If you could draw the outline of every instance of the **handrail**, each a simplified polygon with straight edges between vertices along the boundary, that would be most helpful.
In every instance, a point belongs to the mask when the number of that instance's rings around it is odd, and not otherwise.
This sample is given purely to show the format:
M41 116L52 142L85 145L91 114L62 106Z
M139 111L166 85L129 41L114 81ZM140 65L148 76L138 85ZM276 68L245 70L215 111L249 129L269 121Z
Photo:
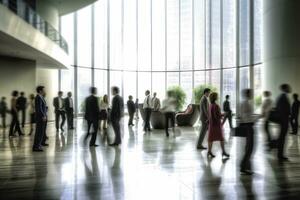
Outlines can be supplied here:
M33 9L26 3L22 0L0 0L0 4L4 5L8 9L13 12L42 33L47 37L58 45L67 53L68 53L68 45L66 41L58 31L49 23L45 20Z

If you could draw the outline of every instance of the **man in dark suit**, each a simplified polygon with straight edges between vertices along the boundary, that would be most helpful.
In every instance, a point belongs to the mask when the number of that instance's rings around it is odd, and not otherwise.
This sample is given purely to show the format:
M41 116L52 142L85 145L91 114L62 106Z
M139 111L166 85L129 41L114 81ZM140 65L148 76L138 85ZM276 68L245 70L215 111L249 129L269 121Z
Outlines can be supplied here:
M18 112L21 112L22 120L21 119L22 128L24 128L26 119L26 115L27 101L27 97L26 99L25 94L26 93L22 92L21 91L20 96L19 98L18 96L17 103Z
M150 122L151 114L152 110L151 99L150 92L151 91L147 90L146 89L145 96L143 107L145 114L144 128L144 132L151 131Z
M33 150L38 152L43 151L42 146L47 146L49 145L45 143L46 137L45 132L47 120L47 107L46 102L44 98L45 95L44 86L39 86L36 88L37 94L35 100L35 108L36 126L36 130L34 139Z
M115 134L115 139L114 143L110 144L110 146L119 146L117 145L121 144L121 134L120 125L120 121L124 114L124 104L123 99L119 94L119 88L117 87L112 87L112 95L114 96L112 100L112 106L110 115L111 123L113 127Z
M127 107L129 115L128 127L129 126L134 126L133 121L134 114L136 111L135 103L133 102L133 98L130 94L129 99L127 102Z
M6 117L8 110L6 99L6 97L2 97L1 99L0 106L0 113L2 120L2 128L4 128L5 130L6 126Z
M65 108L64 101L62 97L63 96L63 92L61 91L58 92L58 97L55 97L53 100L53 105L55 109L55 120L56 130L58 133L59 129L59 125L60 117L62 118L61 125L60 124L61 131L64 131L63 127L65 122L66 117L65 116Z
M100 111L98 99L97 95L96 97L97 92L97 88L93 87L91 87L90 91L91 95L85 99L85 119L87 120L88 124L92 125L93 129L92 138L91 136L90 144L91 148L93 145L94 147L99 146L95 144L96 142L97 133L99 125ZM86 140L88 136L89 135L86 135Z
M223 124L223 126L226 121L226 119L228 119L230 128L232 129L233 128L232 123L232 111L230 105L230 100L229 102L230 96L228 95L226 95L225 99L226 97L226 99L223 104L223 110L225 113L225 114L222 124Z
M73 123L74 117L74 109L73 105L72 92L68 92L67 97L65 99L65 104L64 102L66 112L67 120L68 129L74 129Z
M278 157L279 161L283 161L288 160L288 158L284 156L284 149L286 134L287 136L289 122L290 112L291 109L289 100L288 95L291 91L291 87L287 84L282 84L280 87L280 89L282 93L278 98L276 104L276 110L278 113L280 117L280 128L281 126L280 134L278 140Z
M299 127L298 119L299 113L300 101L298 99L298 94L293 94L293 97L294 101L291 108L291 119L290 119L292 130L292 134L293 134L297 135L298 131L298 125Z

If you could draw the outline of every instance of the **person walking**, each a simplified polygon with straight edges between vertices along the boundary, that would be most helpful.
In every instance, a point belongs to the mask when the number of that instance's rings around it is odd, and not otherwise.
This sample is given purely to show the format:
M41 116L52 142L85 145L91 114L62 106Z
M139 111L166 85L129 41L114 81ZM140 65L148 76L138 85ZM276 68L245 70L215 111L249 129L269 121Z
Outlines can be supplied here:
M131 95L128 97L127 106L129 117L128 126L134 126L133 121L134 114L136 111L135 105L133 101L133 97Z
M10 126L9 135L10 138L15 137L14 132L14 131L18 132L19 136L25 135L24 134L21 130L19 121L18 116L17 100L19 93L18 91L13 91L12 93L11 106L11 110L10 110L12 118Z
M56 131L58 132L60 126L61 131L64 131L63 127L66 119L65 114L65 107L64 103L65 103L62 97L64 92L60 91L58 93L58 96L53 99L53 104L55 111L55 121ZM62 120L60 125L59 127L60 117Z
M231 130L233 128L232 123L232 112L230 104L230 97L231 96L227 95L225 96L225 100L223 104L224 117L223 120L222 124L223 126L228 118L229 125Z
M17 99L17 105L18 113L21 112L21 122L22 128L24 128L26 120L26 116L27 102L27 98L25 97L25 93L23 92L21 92L19 97Z
M6 129L6 118L8 110L6 99L6 97L2 97L1 99L0 106L0 115L2 119L2 128L5 129Z
M298 99L298 94L294 93L296 94L293 94L293 97L294 101L291 108L291 117L290 121L292 129L292 134L297 135L298 133L298 128L299 124L298 121L299 111L300 101Z
M170 91L168 91L167 94L167 98L163 101L163 105L161 111L165 116L165 129L166 137L169 137L169 122L171 122L170 127L172 127L173 133L175 137L175 120L176 102L176 98L175 100L172 96L172 92Z
M267 144L267 145L270 151L273 147L273 141L270 133L269 126L269 114L272 108L273 104L273 102L271 98L272 93L269 91L264 91L263 93L264 99L262 105L262 116L264 120L264 129L266 134Z
M145 96L143 107L145 114L144 128L144 132L151 131L150 122L151 114L152 110L151 99L150 92L151 91L147 90L146 89Z
M223 135L222 124L221 122L222 118L221 111L219 106L216 102L218 98L218 94L216 92L212 92L209 97L210 101L209 112L209 119L208 138L208 149L207 156L210 157L214 158L215 156L212 152L212 146L214 141L220 141L220 143L222 150L222 157L224 156L228 158L230 155L226 153L224 145L224 139Z
M211 90L209 88L205 88L203 94L203 95L200 101L200 115L201 127L199 136L197 144L197 149L202 149L200 150L208 149L202 145L203 141L206 135L207 129L208 131L209 115L209 102L208 98L210 94Z
M68 129L72 130L73 128L74 130L74 105L72 96L72 92L69 92L68 91L67 96L64 100L65 111L66 113L67 121L67 125Z

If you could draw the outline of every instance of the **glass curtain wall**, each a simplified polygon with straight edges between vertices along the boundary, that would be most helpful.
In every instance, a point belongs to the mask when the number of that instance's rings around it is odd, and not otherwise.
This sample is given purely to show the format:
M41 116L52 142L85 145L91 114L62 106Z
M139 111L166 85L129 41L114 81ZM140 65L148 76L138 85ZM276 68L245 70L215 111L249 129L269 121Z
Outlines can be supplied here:
M95 85L98 89L99 97L109 93L110 86L119 86L125 101L129 95L142 100L147 89L158 93L159 98L163 99L166 91L170 86L179 85L183 88L187 95L186 104L194 103L193 88L203 84L209 84L215 86L220 94L220 101L224 100L225 95L230 94L233 110L240 98L240 90L249 87L255 88L255 95L259 98L260 94L262 65L261 60L262 18L262 0L101 0L74 13L61 17L61 33L68 40L72 62L71 70L60 70L60 90L74 92L77 105L77 113L81 112L82 102L88 93L88 88Z

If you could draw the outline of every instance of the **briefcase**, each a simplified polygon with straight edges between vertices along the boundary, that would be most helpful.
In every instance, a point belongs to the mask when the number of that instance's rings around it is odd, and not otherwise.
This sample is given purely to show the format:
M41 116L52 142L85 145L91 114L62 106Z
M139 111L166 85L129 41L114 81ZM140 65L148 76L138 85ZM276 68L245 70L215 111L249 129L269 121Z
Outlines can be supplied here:
M272 109L269 113L268 121L274 122L275 123L280 123L280 115L276 109Z
M247 135L247 131L248 133L247 127L242 125L239 125L233 129L231 133L233 134L230 134L234 137L246 137Z

